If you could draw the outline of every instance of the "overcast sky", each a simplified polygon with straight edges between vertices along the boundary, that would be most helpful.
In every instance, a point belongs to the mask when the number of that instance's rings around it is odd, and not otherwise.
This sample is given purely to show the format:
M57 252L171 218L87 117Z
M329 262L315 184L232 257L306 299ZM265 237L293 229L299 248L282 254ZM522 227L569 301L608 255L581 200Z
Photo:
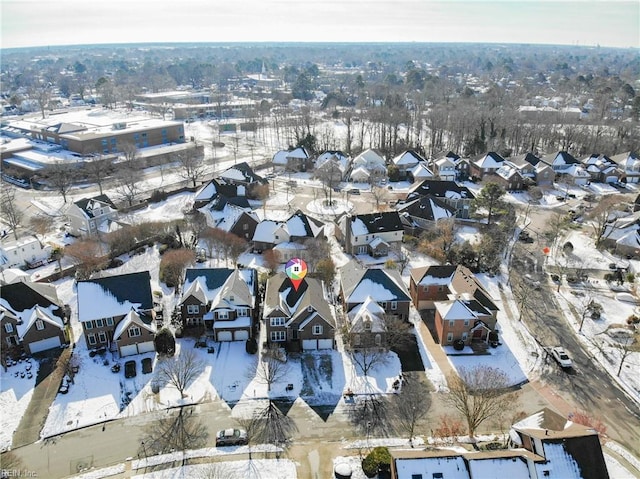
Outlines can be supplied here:
M613 0L587 1L525 0L468 1L449 0L122 0L0 0L2 48L50 45L148 42L222 42L289 41L320 42L467 42L534 43L628 47L640 47L640 0L626 1Z

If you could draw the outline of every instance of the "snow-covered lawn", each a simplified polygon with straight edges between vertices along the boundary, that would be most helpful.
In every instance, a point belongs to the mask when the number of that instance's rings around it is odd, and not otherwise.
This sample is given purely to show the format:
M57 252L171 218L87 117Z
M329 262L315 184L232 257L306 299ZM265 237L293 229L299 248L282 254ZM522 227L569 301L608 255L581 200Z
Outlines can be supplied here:
M255 459L251 460L226 461L207 464L193 465L156 471L132 476L133 479L176 479L206 477L222 477L252 479L297 479L297 474L295 463L287 459Z
M0 367L0 412L0 451L5 451L11 447L13 434L16 430L23 415L27 408L33 394L37 374L39 366L38 360L30 359L26 361L21 361L9 367L6 372Z

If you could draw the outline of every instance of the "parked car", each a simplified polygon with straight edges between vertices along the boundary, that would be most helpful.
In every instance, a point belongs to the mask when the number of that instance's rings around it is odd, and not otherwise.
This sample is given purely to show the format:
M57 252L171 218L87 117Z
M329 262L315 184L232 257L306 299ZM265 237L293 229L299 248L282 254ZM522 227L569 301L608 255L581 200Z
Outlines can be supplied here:
M227 446L244 445L248 444L248 439L246 430L240 429L236 429L230 428L219 431L216 435L216 447Z
M555 347L550 351L553 357L558 363L562 368L567 368L567 369L572 367L572 361L562 347Z
M356 188L351 188L353 189L348 190L348 193L354 195L358 195L360 194L360 190Z
M152 372L152 359L150 358L144 358L142 361L142 372L143 374L147 374Z
M137 375L136 366L136 362L132 360L131 361L127 361L125 364L125 378L132 378L136 376Z
M63 394L67 394L69 389L69 381L66 376L63 379L63 380L59 389L59 393Z

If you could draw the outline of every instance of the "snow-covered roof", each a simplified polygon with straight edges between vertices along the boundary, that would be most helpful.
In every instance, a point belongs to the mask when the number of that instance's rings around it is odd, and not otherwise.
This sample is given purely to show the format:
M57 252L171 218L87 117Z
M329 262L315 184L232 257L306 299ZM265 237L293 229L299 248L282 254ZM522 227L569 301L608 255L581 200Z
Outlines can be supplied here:
M430 178L434 176L433 172L427 167L425 163L420 162L410 170L412 177L417 180L421 179Z
M473 163L480 168L487 169L497 169L501 167L504 162L504 158L503 158L498 154L494 152L489 152L480 158Z
M435 477L439 477L442 479L470 479L464 459L461 455L451 455L449 456L414 458L396 458L395 463L397 479L413 479L416 477L421 477L431 479ZM434 475L440 472L440 476Z
M284 227L284 224L280 222L269 220L262 220L256 227L252 240L255 242L271 243L276 244L283 242L288 241L289 237ZM284 236L276 239L276 232L282 232Z
M396 156L390 161L397 166L411 167L424 160L422 157L412 150L407 150L402 153Z
M465 320L476 319L477 315L472 311L460 300L455 300L453 301L438 301L434 302L434 306L439 313L443 320Z
M135 310L131 309L125 316L118 324L115 329L114 334L114 340L119 339L122 334L126 331L128 327L134 324L147 330L153 333L157 332L156 331L156 325L152 322L147 323L142 320L140 316Z
M375 333L385 332L384 321L385 310L370 296L366 297L364 302L354 307L347 315L350 323L350 332L355 333L365 331L364 323L368 321L371 323L371 327L368 331Z

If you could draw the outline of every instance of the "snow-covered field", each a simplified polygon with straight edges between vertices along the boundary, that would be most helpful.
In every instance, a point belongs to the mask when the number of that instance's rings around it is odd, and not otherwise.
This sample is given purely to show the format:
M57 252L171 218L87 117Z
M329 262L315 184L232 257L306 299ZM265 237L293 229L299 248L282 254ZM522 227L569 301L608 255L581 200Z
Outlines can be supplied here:
M29 359L25 361L21 361L9 367L6 372L3 371L0 377L0 452L10 448L13 434L17 428L21 419L25 412L32 397L39 365L37 361Z

